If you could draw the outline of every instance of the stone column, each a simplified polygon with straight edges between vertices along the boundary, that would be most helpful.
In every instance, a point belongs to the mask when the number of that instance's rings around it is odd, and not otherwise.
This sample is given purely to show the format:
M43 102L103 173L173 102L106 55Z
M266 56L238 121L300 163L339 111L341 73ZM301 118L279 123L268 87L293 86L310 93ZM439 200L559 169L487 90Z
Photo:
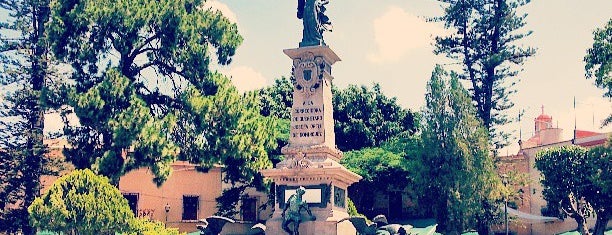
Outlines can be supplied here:
M304 197L317 220L304 222L300 225L300 234L355 234L355 229L350 222L336 223L342 219L348 217L346 210L347 190L348 186L360 180L360 176L348 170L338 163L342 157L342 152L335 147L335 140L331 85L333 78L331 74L333 64L341 60L328 46L313 46L283 50L293 61L292 76L291 80L294 86L289 144L281 149L285 160L277 164L276 168L263 170L262 174L276 183L276 198L275 211L272 218L266 222L267 229L266 234L286 234L282 229L282 211L288 198L300 186L307 188Z

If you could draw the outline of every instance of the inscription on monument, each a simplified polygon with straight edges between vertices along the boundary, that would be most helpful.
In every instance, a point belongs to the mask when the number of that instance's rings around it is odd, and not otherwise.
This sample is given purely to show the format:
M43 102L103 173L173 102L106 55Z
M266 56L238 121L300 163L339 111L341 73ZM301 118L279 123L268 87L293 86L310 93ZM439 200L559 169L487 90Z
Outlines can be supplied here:
M292 109L291 132L291 138L305 138L320 137L324 137L323 116L323 106L320 104L316 104L311 100L305 100L299 105L294 105L294 108Z

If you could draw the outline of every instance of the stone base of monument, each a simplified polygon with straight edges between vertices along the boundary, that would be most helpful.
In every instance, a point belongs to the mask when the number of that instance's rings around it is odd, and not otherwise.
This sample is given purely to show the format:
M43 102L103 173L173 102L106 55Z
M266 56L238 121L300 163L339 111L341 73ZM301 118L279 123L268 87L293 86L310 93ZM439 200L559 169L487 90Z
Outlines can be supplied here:
M347 220L340 223L337 222L349 216L346 212L337 210L332 210L312 208L312 214L318 218L314 221L305 221L300 224L299 229L299 235L306 235L317 234L333 235L356 234L354 226ZM283 219L281 215L281 211L276 211L271 219L266 220L266 234L275 235L288 234L282 228ZM293 228L291 224L289 228ZM304 218L308 217L307 214Z
M268 178L273 179L276 184L275 205L275 211L271 219L266 221L266 234L287 234L282 228L283 219L281 215L287 199L301 186L305 188L306 192L303 196L303 200L307 202L312 213L316 217L316 221L308 221L308 214L302 210L304 220L299 227L299 234L303 235L322 234L336 235L345 234L355 234L356 230L350 222L346 221L338 224L337 222L350 216L346 213L347 199L347 189L350 184L359 180L360 176L348 170L333 159L338 159L337 152L330 154L331 149L314 147L309 149L302 148L297 154L287 154L294 151L288 149L284 151L288 157L276 166L279 168L263 170L262 173ZM333 157L329 155L337 155Z

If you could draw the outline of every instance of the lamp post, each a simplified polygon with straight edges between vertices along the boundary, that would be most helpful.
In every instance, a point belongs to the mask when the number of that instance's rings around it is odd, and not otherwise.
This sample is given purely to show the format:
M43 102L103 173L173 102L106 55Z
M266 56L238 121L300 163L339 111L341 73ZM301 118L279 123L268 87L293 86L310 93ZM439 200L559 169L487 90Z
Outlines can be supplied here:
M166 203L165 208L165 227L167 227L168 219L168 214L170 210L170 206L169 203Z
M508 221L508 216L507 203L508 205L507 195L504 195L504 201L505 219L505 234L507 235L509 234ZM508 175L506 174L501 174L502 182L504 185L504 187L506 187L508 183Z

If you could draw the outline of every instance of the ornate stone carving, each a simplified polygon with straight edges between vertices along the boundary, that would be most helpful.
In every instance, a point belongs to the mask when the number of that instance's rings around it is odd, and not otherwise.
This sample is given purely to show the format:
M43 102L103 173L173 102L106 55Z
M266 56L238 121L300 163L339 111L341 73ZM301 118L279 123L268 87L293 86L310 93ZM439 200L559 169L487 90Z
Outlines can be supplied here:
M314 93L316 89L320 87L323 80L323 75L326 68L326 63L324 59L320 56L315 57L313 53L307 52L298 58L293 60L292 75L291 80L293 84L295 89L299 91L308 97Z
M301 152L298 152L298 153L287 159L283 165L287 168L292 169L300 169L309 168L313 166L313 162L310 160L306 158L306 154Z

